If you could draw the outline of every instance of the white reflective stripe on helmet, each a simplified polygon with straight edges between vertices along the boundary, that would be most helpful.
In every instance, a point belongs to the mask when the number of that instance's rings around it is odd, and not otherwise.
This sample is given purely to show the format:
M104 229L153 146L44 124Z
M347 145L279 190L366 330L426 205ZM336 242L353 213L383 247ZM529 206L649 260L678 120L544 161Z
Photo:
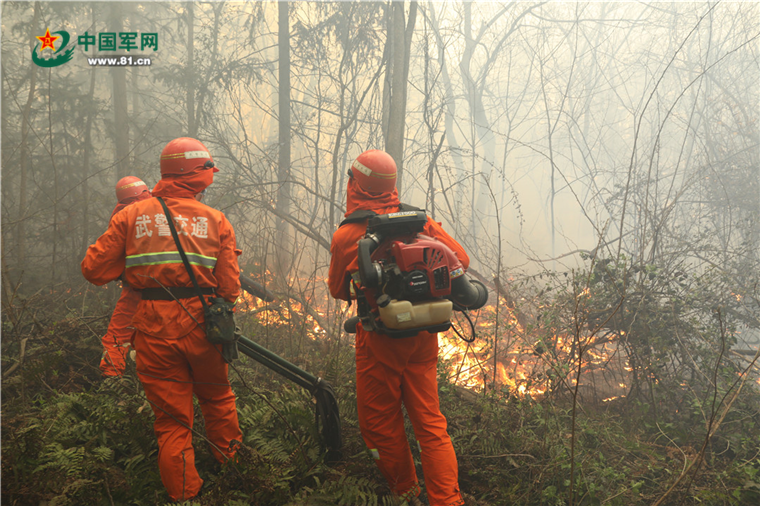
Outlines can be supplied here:
M184 153L185 159L206 158L211 158L209 153L205 151L188 151Z
M119 187L118 186L117 190L121 190L136 186L147 186L143 181L139 180Z
M361 172L367 176L371 176L373 171L369 168L367 167L357 160L355 160L352 165L352 167Z

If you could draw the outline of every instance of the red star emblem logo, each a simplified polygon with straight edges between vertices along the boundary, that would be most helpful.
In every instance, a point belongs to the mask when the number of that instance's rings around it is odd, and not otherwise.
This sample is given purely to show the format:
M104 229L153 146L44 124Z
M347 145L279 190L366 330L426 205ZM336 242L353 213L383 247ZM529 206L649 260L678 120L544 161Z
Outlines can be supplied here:
M54 42L61 37L57 36L52 36L50 33L48 28L45 35L36 37L42 42L42 46L39 51L41 51L49 47L51 49L55 52Z

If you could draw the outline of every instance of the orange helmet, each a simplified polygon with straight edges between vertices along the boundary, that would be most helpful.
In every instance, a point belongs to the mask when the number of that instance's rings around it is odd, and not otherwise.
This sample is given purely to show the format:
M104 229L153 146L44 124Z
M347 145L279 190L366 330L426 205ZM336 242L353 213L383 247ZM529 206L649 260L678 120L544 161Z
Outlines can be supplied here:
M201 142L195 139L187 137L182 137L170 141L164 148L161 154L160 161L160 172L162 176L167 175L177 175L186 174L196 169L204 167L209 168L213 168L214 173L218 171L208 150Z
M144 192L149 190L148 186L140 179L134 176L127 176L120 179L117 183L115 188L117 200L122 203L125 200L139 195Z
M362 189L368 192L375 193L391 192L395 189L397 172L396 164L394 160L388 153L378 150L368 150L359 155L354 161L351 166L351 175L356 178L357 182Z

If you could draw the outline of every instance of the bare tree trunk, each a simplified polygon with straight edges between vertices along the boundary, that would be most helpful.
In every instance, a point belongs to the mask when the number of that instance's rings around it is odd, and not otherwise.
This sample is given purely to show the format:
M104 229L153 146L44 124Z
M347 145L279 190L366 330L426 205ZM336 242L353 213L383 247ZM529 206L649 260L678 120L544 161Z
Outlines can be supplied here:
M386 6L385 13L385 23L387 27L383 58L386 63L386 71L383 77L382 104L381 123L381 130L387 146L389 132L389 123L393 68L393 49L394 40L397 38L394 30L395 26L393 22L393 9Z
M279 125L279 157L277 177L278 181L277 198L276 206L279 217L290 213L290 169L291 155L290 132L290 67L289 2L283 1L278 4L279 14L278 44L279 52L279 101L278 105ZM278 217L276 224L278 239L277 243L278 253L276 257L280 274L285 274L289 271L292 254L290 246L290 227L284 219Z
M83 255L90 242L89 233L89 178L90 164L92 149L91 135L92 125L96 112L94 107L92 107L94 97L96 68L90 69L90 85L87 102L90 106L87 116L84 131L84 142L82 160L83 179L82 182L82 211L83 215L82 222L81 248L80 253ZM95 8L91 7L93 26L95 25Z
M31 107L34 100L34 96L36 87L37 65L31 65L31 72L28 98L23 110L23 115L21 129L20 164L20 175L18 209L18 223L16 227L16 236L15 240L17 247L16 252L19 271L24 271L26 264L26 257L25 244L26 232L25 223L27 188L27 183L29 159L28 139ZM30 41L34 41L34 35L37 29L38 22L40 15L40 3L35 1L33 19L30 28ZM30 42L30 51L35 46Z
M128 104L126 76L126 67L111 67L112 81L113 85L112 94L114 113L114 135L116 155L116 169L115 180L128 174L130 170L129 158L129 127ZM120 3L112 3L110 24L117 33L123 31L123 14Z
M471 3L466 1L463 5L464 13L464 24L465 46L459 68L466 91L465 95L469 107L471 128L470 132L471 138L470 142L471 156L472 185L470 223L470 232L473 236L472 245L476 258L479 251L477 238L481 221L477 218L479 213L485 213L488 203L487 193L483 181L489 181L491 170L495 163L495 139L483 102L483 84L487 67L486 65L478 79L474 77L471 67L475 50L484 33L483 27L475 38L472 31ZM483 175L483 179L475 176L478 172L476 162L479 147L483 147L479 173ZM506 13L506 7L498 12L491 22Z
M192 137L196 137L197 133L197 128L195 118L195 88L194 83L195 79L194 58L194 2L187 2L187 16L187 49L186 82L186 97L188 136Z
M471 3L465 1L463 5L464 13L464 26L465 46L459 66L460 71L466 91L465 96L469 107L470 157L471 186L470 205L470 220L471 250L475 258L479 258L478 235L478 224L476 208L478 199L476 195L479 187L479 182L476 177L477 139L479 128L477 124L478 107L476 102L478 94L474 80L472 76L470 67L476 44L472 36Z
M404 2L393 2L389 30L390 46L389 65L388 69L391 73L390 84L390 96L388 120L388 128L386 132L386 145L385 150L395 159L397 166L397 187L401 194L403 173L403 154L405 127L407 87L411 41L416 19L417 3L413 0L410 4L408 24L404 21Z
M374 88L381 75L388 75L384 70L388 63L388 46L386 42L386 48L381 63L365 88L361 93L353 93L357 98L352 101L352 92L355 88L356 74L346 82L343 73L338 74L337 79L340 91L338 103L338 116L341 122L333 141L332 154L332 170L330 192L328 203L329 230L333 230L336 222L342 214L344 203L338 203L338 196L342 196L344 185L348 163L346 150L342 148L343 139L353 139L357 130L358 116L365 100ZM351 58L352 49L348 32L346 32L342 43L343 53L342 57L344 61ZM350 26L353 13L349 11L344 23ZM383 114L387 113L387 106L383 105ZM381 128L385 129L386 126L384 122ZM389 89L386 85L384 90Z
M91 135L92 125L95 114L94 107L87 114L84 135L84 149L82 165L83 174L82 191L82 210L83 214L82 231L82 251L89 245L89 177L90 163L92 148ZM95 76L96 70L94 67L91 71L90 86L88 94L88 104L92 104L94 95L95 85Z
M456 169L456 179L460 180L464 177L465 169L461 154L461 149L455 132L456 102L453 86L446 62L446 48L437 23L435 11L435 2L430 2L429 7L431 27L435 35L438 47L438 59L441 69L441 76L445 91L445 104L444 127L446 142L450 148L450 153ZM457 214L461 214L461 207L463 200L463 185L457 184L454 189L455 195L454 200L454 210ZM459 236L460 220L454 220L454 235Z
M214 75L219 66L219 34L221 26L222 12L226 4L220 2L211 4L214 17L213 24L211 28L212 35L211 36L211 63L206 75L210 76ZM201 116L203 111L206 98L209 91L209 81L195 79L194 83L194 87L197 91L198 97L197 106L194 107L193 119L196 126L194 130L198 130L197 124L201 122Z
M131 111L131 115L134 122L140 117L140 108L141 104L139 83L140 77L140 67L135 66L130 69L131 76L130 81L131 92L130 90L132 104Z
M59 209L59 180L54 148L52 118L52 88L51 84L52 76L52 69L48 69L48 96L49 148L50 161L53 172L53 220L52 227L53 231L52 238L51 275L50 279L52 287L56 281L56 269L58 262L57 253L58 239Z

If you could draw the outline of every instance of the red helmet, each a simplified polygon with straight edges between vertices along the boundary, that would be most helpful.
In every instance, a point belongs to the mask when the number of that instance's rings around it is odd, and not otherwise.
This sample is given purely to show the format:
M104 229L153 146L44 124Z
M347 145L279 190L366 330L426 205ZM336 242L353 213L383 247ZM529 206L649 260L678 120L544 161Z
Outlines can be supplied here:
M213 168L214 172L218 171L208 150L201 142L195 139L187 137L181 137L171 141L166 145L161 154L160 161L160 172L162 176L176 174L186 174L196 169L204 167Z
M359 155L351 165L351 173L361 188L367 192L376 193L392 192L395 188L397 172L396 164L394 160L388 153L378 150L368 150Z
M117 200L121 202L129 198L137 196L144 192L149 190L148 186L140 179L134 176L126 176L119 180L115 188Z

